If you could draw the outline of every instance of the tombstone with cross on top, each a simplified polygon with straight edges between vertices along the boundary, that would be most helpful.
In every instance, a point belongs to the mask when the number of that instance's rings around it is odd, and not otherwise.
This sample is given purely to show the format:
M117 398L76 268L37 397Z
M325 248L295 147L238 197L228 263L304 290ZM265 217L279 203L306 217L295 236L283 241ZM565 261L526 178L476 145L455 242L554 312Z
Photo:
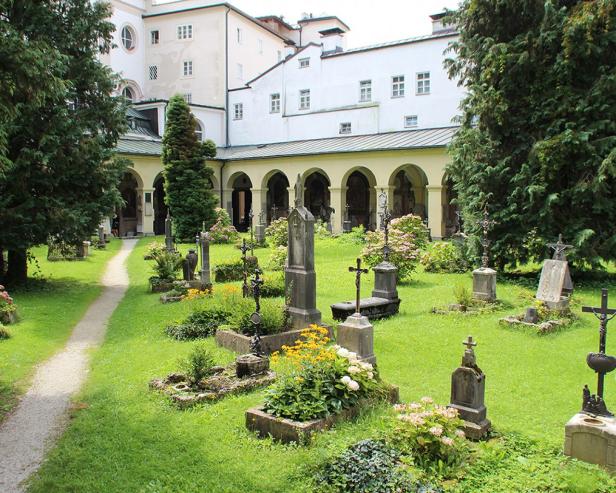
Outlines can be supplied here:
M496 282L497 272L493 269L489 267L489 249L490 241L488 237L488 233L496 221L490 220L487 205L484 209L483 218L478 223L482 229L481 243L483 248L483 254L481 260L481 267L473 271L473 298L478 300L490 302L496 301Z
M550 243L546 246L554 250L553 258L544 260L539 283L536 295L536 299L545 303L549 309L556 310L564 310L568 309L571 295L573 292L573 284L565 253L564 252L573 246L565 244L562 240L562 235L559 235L558 242L554 243Z

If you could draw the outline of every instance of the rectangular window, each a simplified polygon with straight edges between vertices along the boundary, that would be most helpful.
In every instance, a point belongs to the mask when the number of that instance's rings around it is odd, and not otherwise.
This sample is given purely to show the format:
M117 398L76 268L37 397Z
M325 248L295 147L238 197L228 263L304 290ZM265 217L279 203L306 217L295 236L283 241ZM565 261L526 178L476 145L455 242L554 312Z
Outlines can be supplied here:
M183 62L183 75L184 77L188 77L193 75L193 64L192 60L188 60Z
M239 63L237 65L237 77L238 79L243 81L243 65Z
M430 94L430 72L422 72L417 74L417 87L416 94L419 95L426 94Z
M404 97L405 93L405 79L403 74L398 76L392 76L392 97Z
M418 123L418 119L417 115L409 115L404 117L404 125L406 128L410 128L417 127Z
M310 66L310 58L301 58L303 59L299 59L299 68L306 68Z
M181 40L182 39L192 39L193 35L193 31L192 24L188 24L184 25L179 25L177 28L177 38Z
M300 110L305 110L310 108L310 90L308 89L306 90L300 90L299 107Z
M238 44L242 44L243 39L243 35L242 30L241 28L237 28L236 32L237 38L237 42Z
M156 80L158 77L158 66L154 65L150 65L149 68L149 79L152 80Z
M270 113L278 113L280 112L281 104L280 93L270 94Z
M340 123L339 132L339 134L351 134L351 128L352 130L351 123L352 122L343 122L345 123Z
M159 31L157 30L153 30L149 33L151 34L151 43L152 45L159 44Z
M263 54L263 41L264 40L260 39L258 41L258 52L259 54Z
M372 89L371 80L367 80L363 81L360 81L360 102L367 102L371 101L372 91Z
M234 119L237 120L242 120L243 118L243 103L237 103L235 104L234 105Z
M190 93L184 93L183 96L184 100L188 103L190 104L192 101L192 94Z

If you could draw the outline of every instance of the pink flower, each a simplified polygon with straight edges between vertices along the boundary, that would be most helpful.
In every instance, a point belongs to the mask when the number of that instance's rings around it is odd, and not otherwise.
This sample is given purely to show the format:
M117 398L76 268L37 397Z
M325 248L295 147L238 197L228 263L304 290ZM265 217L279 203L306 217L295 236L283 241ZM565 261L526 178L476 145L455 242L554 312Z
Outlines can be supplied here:
M460 438L465 438L465 432L462 430L459 429L455 431L456 436Z
M434 402L432 398L427 396L425 396L420 399L422 403L427 404L432 404Z
M441 441L444 445L451 446L452 446L454 442L452 438L447 437L443 437L442 436Z
M429 431L432 435L437 436L437 437L442 435L443 431L443 428L439 426L434 426L436 427L431 427Z

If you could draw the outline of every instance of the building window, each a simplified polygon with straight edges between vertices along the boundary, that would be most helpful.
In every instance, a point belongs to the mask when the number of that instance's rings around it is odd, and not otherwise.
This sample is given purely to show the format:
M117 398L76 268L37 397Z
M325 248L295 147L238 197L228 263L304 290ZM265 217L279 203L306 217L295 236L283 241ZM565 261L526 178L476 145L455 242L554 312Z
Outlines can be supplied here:
M203 124L199 121L197 119L196 124L195 131L195 135L196 135L198 140L201 142L204 140L204 129Z
M237 77L238 79L243 81L243 65L239 63L237 65Z
M131 88L127 86L122 91L122 96L128 101L133 102L134 100L134 94Z
M177 37L179 40L186 39L192 39L193 35L193 28L191 24L187 24L185 25L181 25L177 26Z
M188 77L193 75L193 64L192 60L188 60L183 62L183 75L184 77Z
M270 94L270 113L278 113L280 112L281 104L280 93Z
M311 90L308 89L304 90L300 90L299 107L300 110L305 110L310 108L310 91Z
M153 65L149 66L149 78L150 80L154 80L158 79L158 66L156 65Z
M183 96L184 100L188 103L192 103L192 94L190 93L184 93Z
M151 38L151 43L152 45L159 44L159 30L152 30L151 32L150 30Z
M367 102L371 101L372 93L372 87L371 80L366 80L364 81L360 81L360 102Z
M417 127L418 123L418 119L417 115L409 115L404 117L404 125L406 128L410 128Z
M127 51L131 51L135 48L136 44L136 36L135 32L133 28L129 26L123 26L121 33L121 41L123 46Z
M299 68L306 68L310 66L310 58L301 58L303 59L299 59Z
M422 72L417 74L417 87L416 94L420 95L425 94L430 94L430 72Z
M234 119L237 120L242 120L243 118L243 103L237 103L235 104L234 105Z
M259 54L263 54L263 41L264 40L260 39L258 41L258 50Z
M279 50L277 52L277 59L279 63L282 59L282 52L283 51Z
M405 79L403 75L397 76L392 76L392 97L404 97L405 93Z
M339 132L339 134L351 134L352 127L351 126L351 122L343 122L345 123L340 123Z
M242 44L243 40L243 35L242 30L241 28L237 28L236 32L237 38L237 42L238 44Z

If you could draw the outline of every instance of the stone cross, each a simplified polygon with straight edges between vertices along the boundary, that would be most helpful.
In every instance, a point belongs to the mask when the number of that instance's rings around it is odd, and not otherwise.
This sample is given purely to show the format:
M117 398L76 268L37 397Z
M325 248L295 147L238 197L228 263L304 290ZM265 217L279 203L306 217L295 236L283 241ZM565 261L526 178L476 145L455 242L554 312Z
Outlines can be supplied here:
M197 247L200 252L201 261L200 280L203 285L211 285L210 274L209 249L210 237L208 232L206 232L205 223L204 221L202 224L202 230L198 236L197 234L196 241Z
M361 288L361 274L367 274L369 269L361 268L361 259L357 257L356 262L356 267L349 267L349 272L355 272L356 276L355 285L356 283L356 310L355 314L360 316L360 300L361 292L360 294Z
M591 394L586 385L583 394L583 412L611 417L612 415L607 409L603 398L604 392L604 379L606 373L616 369L616 358L605 354L606 347L607 327L607 323L616 316L616 309L612 309L608 308L608 290L604 288L602 292L601 308L586 306L582 307L582 312L591 313L600 321L599 340L599 353L589 353L587 357L587 363L591 369L595 370L598 375L597 392L596 396Z
M473 347L477 346L477 344L474 340L473 342L473 338L470 334L467 338L467 340L462 342L463 345L467 347L468 350L472 350Z
M487 206L484 208L483 219L476 223L481 226L482 230L482 236L481 243L483 247L482 264L481 263L482 268L489 268L489 261L488 248L490 244L490 240L488 238L488 232L496 222L490 219L488 213Z
M175 251L173 238L172 231L172 219L170 214L170 210L168 210L167 216L165 220L165 246L167 251L171 252Z
M247 261L246 252L250 249L246 242L244 238L241 245L240 250L242 254L243 270L243 282L242 289L243 297L247 297L249 292L247 281L248 274L247 271Z
M573 245L565 244L562 240L562 234L559 234L558 241L555 243L550 243L546 245L551 249L555 251L552 258L554 260L567 261L565 251L568 249L573 248Z
M252 290L256 308L254 313L251 316L251 321L255 327L255 331L250 344L251 353L259 357L263 354L261 346L260 327L261 322L260 307L260 299L261 287L264 283L263 279L260 278L261 270L257 268L254 273L254 277L251 281Z
M302 175L298 174L297 179L295 186L295 208L302 207L304 204L304 187L301 181L301 176Z
M253 222L253 218L254 216L252 207L251 207L248 214L250 231L250 244L251 256L254 256L254 239Z
M271 209L272 215L271 220L272 222L276 220L277 218L277 206L274 204Z

